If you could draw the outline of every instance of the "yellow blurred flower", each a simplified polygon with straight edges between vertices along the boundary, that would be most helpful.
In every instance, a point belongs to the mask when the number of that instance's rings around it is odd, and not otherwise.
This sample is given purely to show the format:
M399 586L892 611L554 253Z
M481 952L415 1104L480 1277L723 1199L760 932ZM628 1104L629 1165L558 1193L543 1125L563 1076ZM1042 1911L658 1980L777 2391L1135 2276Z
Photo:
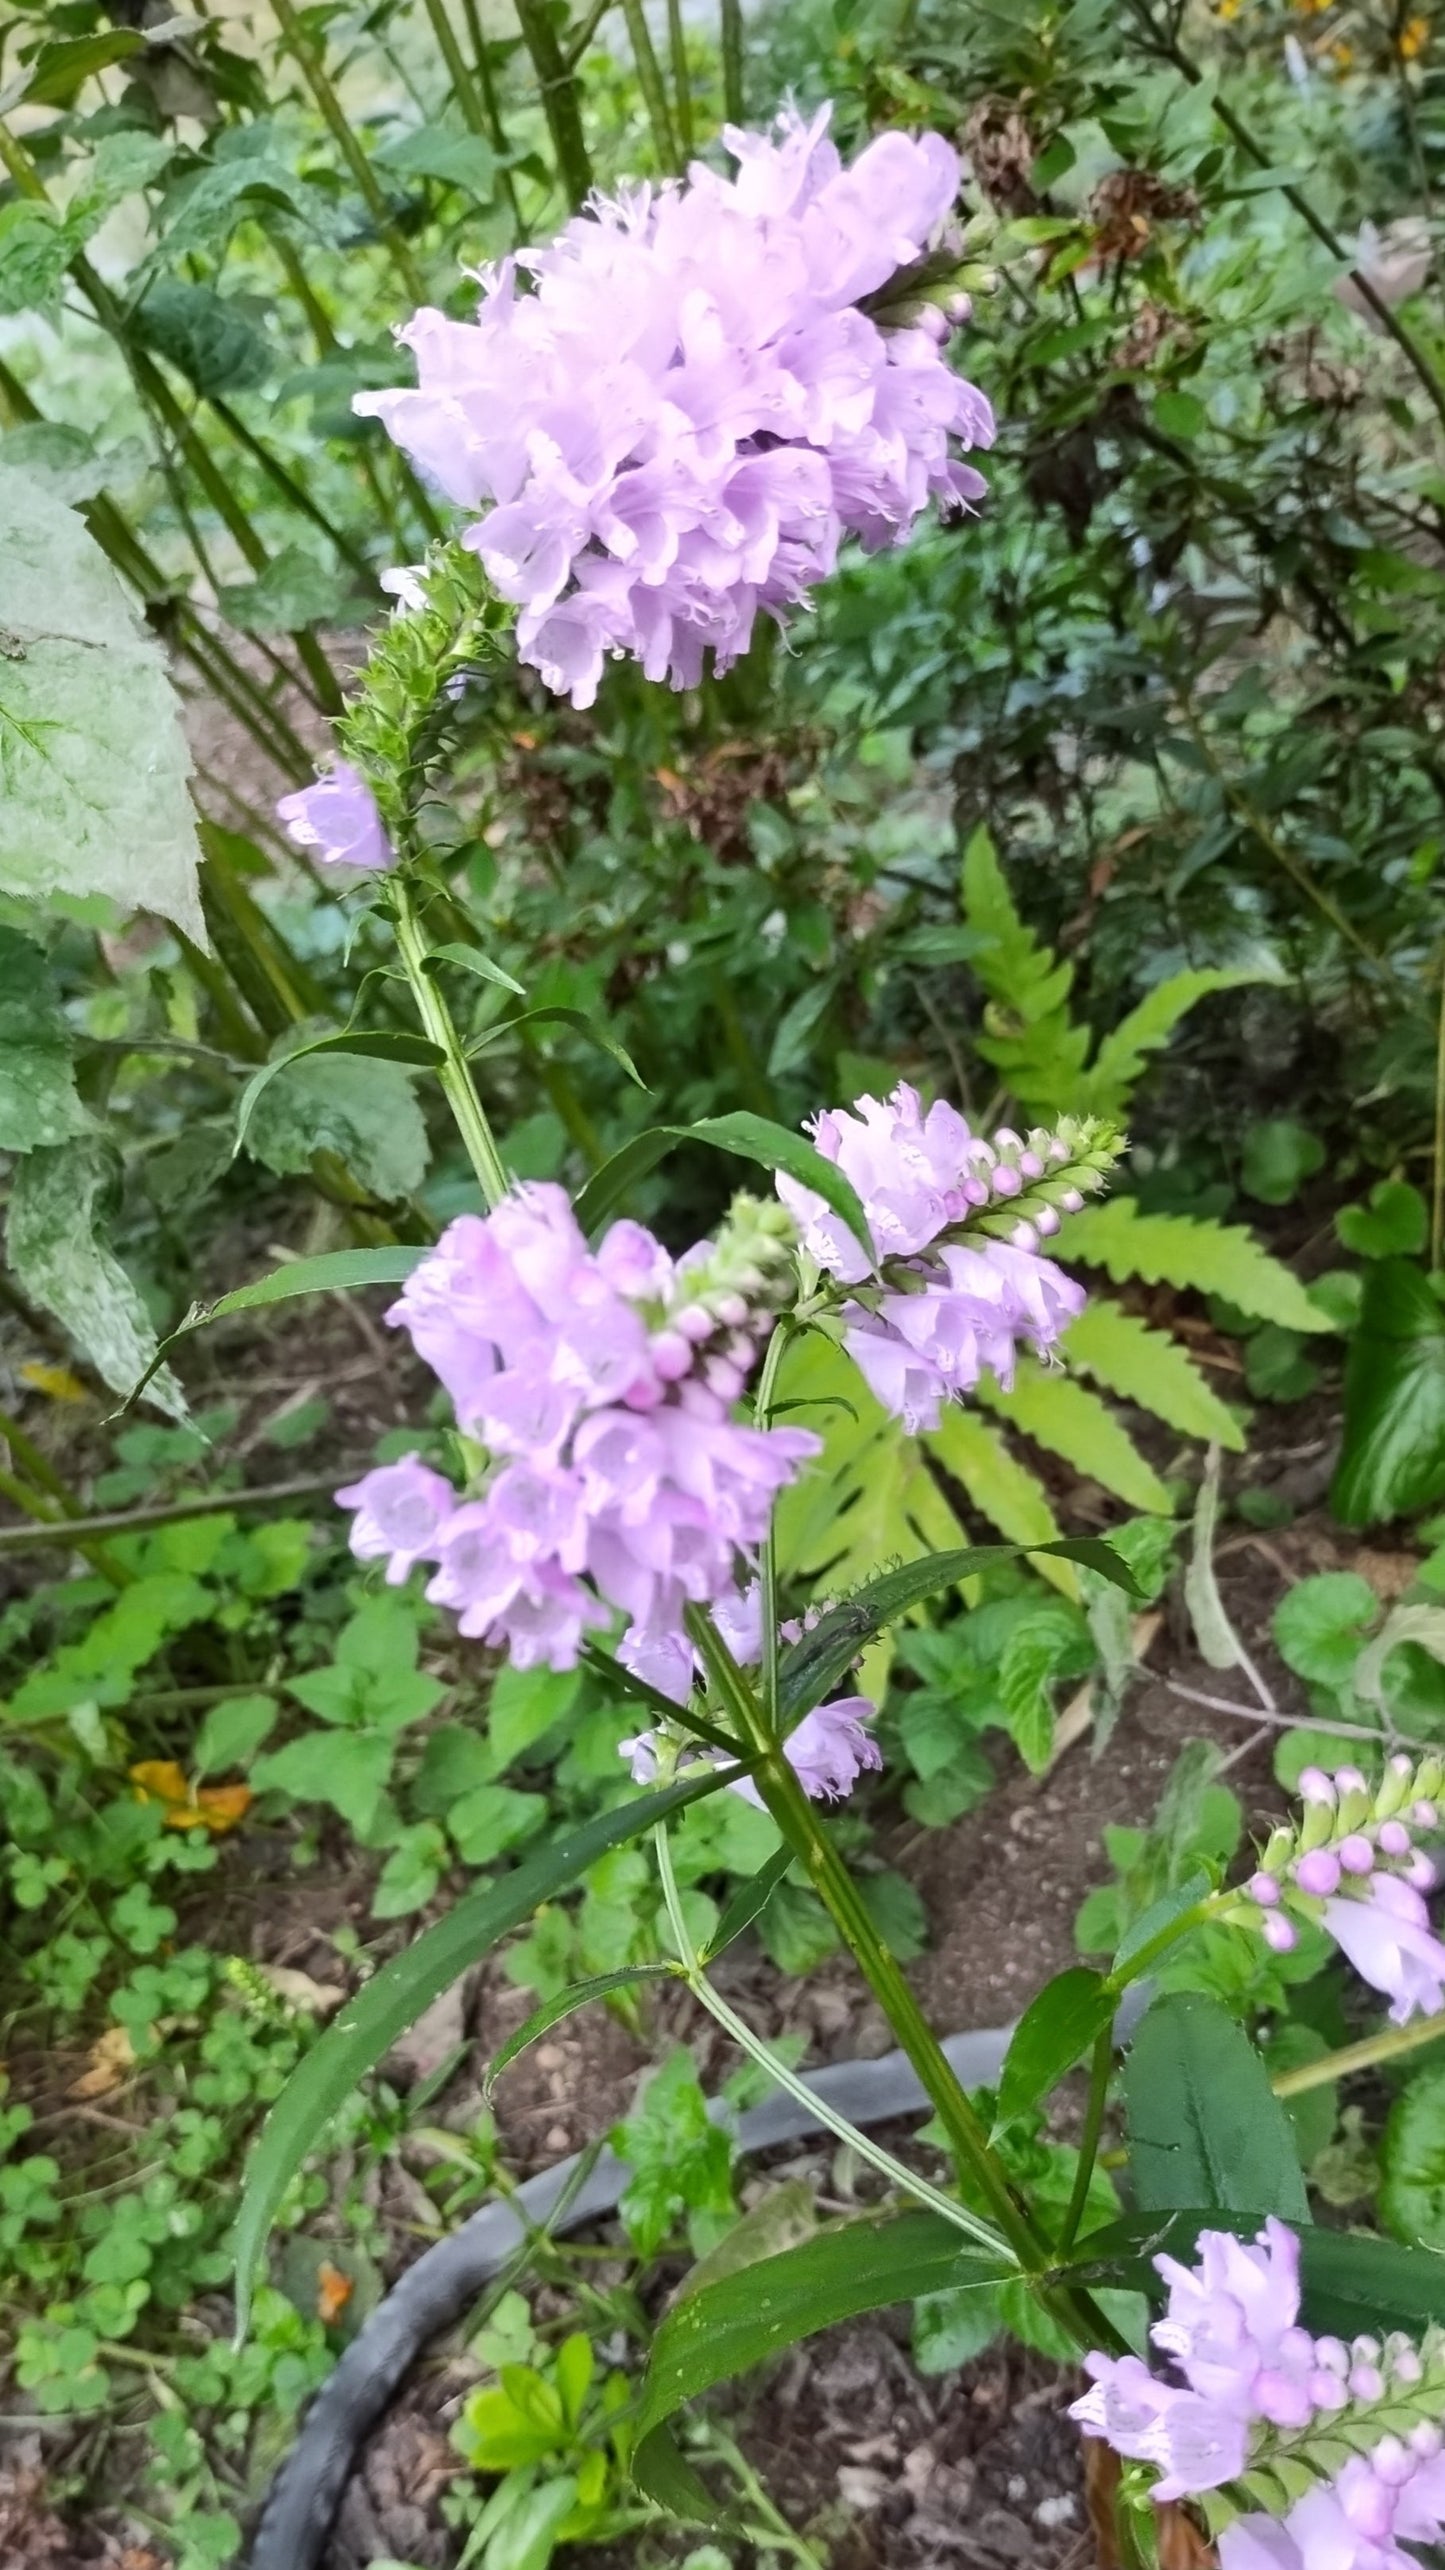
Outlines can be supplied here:
M1353 63L1354 57L1353 47L1341 39L1328 47L1328 55L1336 70L1343 73L1349 70Z
M1399 53L1404 60L1410 61L1419 57L1425 50L1430 38L1430 22L1424 14L1416 14L1407 20L1400 33L1398 41Z
M137 1797L142 1802L159 1801L163 1806L165 1827L181 1830L202 1828L219 1835L236 1827L245 1816L254 1796L245 1784L193 1789L177 1761L146 1760L132 1765L128 1772Z

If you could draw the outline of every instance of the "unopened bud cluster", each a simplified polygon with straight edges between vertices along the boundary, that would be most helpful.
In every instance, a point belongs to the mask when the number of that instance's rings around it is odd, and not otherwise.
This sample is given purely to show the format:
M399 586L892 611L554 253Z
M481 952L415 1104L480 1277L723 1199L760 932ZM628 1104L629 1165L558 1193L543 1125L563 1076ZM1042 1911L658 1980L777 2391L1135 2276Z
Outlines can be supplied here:
M1274 1830L1241 1897L1241 1914L1254 1914L1269 1946L1283 1954L1297 1946L1301 1925L1322 1925L1365 1979L1391 1997L1395 2022L1445 2008L1445 1946L1433 1933L1425 1896L1437 1881L1437 1866L1416 1840L1438 1830L1445 1761L1433 1754L1417 1760L1401 1754L1390 1759L1381 1782L1373 1787L1358 1768L1342 1767L1332 1777L1314 1766L1303 1770L1297 1786L1303 1809L1298 1823Z

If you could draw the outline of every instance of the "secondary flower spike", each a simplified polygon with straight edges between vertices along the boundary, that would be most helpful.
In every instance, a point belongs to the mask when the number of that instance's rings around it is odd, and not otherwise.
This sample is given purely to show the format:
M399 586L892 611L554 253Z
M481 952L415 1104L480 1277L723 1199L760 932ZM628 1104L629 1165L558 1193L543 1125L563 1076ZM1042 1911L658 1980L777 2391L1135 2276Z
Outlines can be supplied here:
M780 1173L777 1190L802 1229L804 1248L818 1266L855 1290L842 1307L846 1346L878 1400L912 1431L936 1427L944 1401L970 1392L986 1368L1008 1389L1020 1344L1046 1354L1084 1306L1084 1291L1038 1248L1101 1182L1118 1146L1106 1128L1071 1120L1054 1131L974 1133L959 1111L938 1100L925 1113L916 1090L902 1083L885 1102L869 1096L815 1118L811 1130L818 1152L841 1168L860 1196L881 1265L876 1277L853 1234L816 1192Z
M1445 1762L1433 1754L1416 1761L1402 1753L1390 1759L1378 1788L1354 1768L1342 1768L1332 1777L1315 1768L1304 1769L1298 1783L1304 1810L1299 1824L1275 1831L1245 1889L1266 1940L1279 1952L1297 1944L1299 1923L1321 1924L1363 1979L1391 2000L1390 2017L1397 2024L1445 2010L1445 1943L1435 1934L1424 1894L1435 1884L1436 1866L1415 1839L1438 1830Z
M294 845L306 852L324 870L386 871L396 862L371 790L358 769L340 759L314 783L279 800L277 813Z
M500 595L518 605L517 649L553 691L590 706L609 653L638 658L649 677L696 685L709 649L721 671L746 650L759 610L781 623L831 571L846 534L872 549L901 541L928 502L967 507L986 487L962 452L993 442L989 402L948 365L942 348L967 304L955 291L937 302L915 269L945 225L959 193L960 161L941 136L883 133L844 169L823 107L808 124L788 110L771 137L725 127L723 139L739 168L731 180L696 162L683 183L628 186L614 200L599 196L551 242L485 272L477 321L463 324L425 307L398 334L416 358L418 387L356 397L459 508L482 513L466 534Z

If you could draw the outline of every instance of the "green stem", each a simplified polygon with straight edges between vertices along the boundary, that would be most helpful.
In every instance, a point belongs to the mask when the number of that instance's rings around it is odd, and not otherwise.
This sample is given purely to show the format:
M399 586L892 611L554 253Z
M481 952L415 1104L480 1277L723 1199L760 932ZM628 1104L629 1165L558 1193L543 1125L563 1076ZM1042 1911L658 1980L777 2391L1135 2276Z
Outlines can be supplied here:
M514 174L508 158L510 147L491 64L489 50L477 0L463 0L476 84L480 92L486 123L486 133L498 156L502 184L511 214L515 239L519 242L526 236Z
M1113 2027L1105 2026L1096 2039L1091 2065L1088 2095L1075 2176L1058 2243L1058 2253L1062 2256L1073 2247L1088 2201L1091 2180L1098 2153L1106 2107L1113 2060Z
M686 35L680 0L667 0L667 16L670 60L675 104L677 133L683 159L690 157L694 146L694 128L690 72L687 58Z
M374 594L376 587L376 573L364 552L327 514L284 464L219 394L208 395L210 407L236 442L242 446L290 506L306 517L327 539L339 555Z
M192 1497L129 1511L84 1515L71 1503L60 1518L46 1516L25 1527L0 1529L0 1558L37 1545L72 1545L81 1550L90 1539L144 1532L209 1516L241 1514L329 1495L335 1488L335 1475L325 1479L311 1479ZM0 1434L23 1463L24 1459L15 1435L9 1427L0 1424Z
M0 1438L10 1449L12 1459L38 1489L46 1493L68 1517L78 1517L81 1513L80 1505L55 1468L14 1419L6 1412L0 1410Z
M438 1075L488 1208L498 1206L507 1192L508 1180L491 1129L475 1089L462 1045L436 978L426 970L429 951L402 871L389 879L398 950L424 1030L444 1055Z
M425 11L444 61L454 95L470 130L490 140L485 112L470 70L463 55L444 0L424 0Z
M560 180L574 212L586 201L594 181L582 123L577 88L570 65L562 51L547 0L515 0L516 14L523 41L534 68Z
M67 1515L47 1495L33 1489L16 1475L0 1467L0 1495L6 1498L39 1528L53 1534L56 1540L69 1544L73 1541ZM118 1589L128 1585L132 1575L118 1564L102 1544L80 1541L74 1547L109 1584ZM26 1530L4 1530L12 1534L30 1532Z
M863 1900L778 1741L770 1733L756 1700L706 1614L689 1608L687 1622L713 1684L740 1733L758 1753L753 1777L766 1807L804 1865L813 1884L888 2019L941 2122L960 2170L972 2179L1004 2237L1027 2272L1040 2275L1052 2264L1052 2251L1015 2198L993 2152L984 2127L947 2060L897 1962L878 1935Z
M742 2020L710 1985L687 1930L673 1870L665 1825L657 1824L652 1835L668 1919L685 1981L698 2001L746 2055L760 2066L773 2083L804 2106L809 2115L903 2192L907 2192L973 2240L996 2250L1003 2245L997 2232L958 2202L902 2163L831 2107Z
M664 171L677 173L680 163L664 83L650 33L643 0L621 0L634 57L636 73L652 133L659 164Z
M274 0L274 13L286 43L311 90L317 106L367 206L380 237L389 252L408 293L418 304L426 301L426 286L406 241L394 223L383 192L351 126L326 69L323 56L303 26L292 0Z
M771 1512L761 1552L760 1575L762 1635L762 1710L774 1739L781 1736L779 1625L779 1587L775 1517ZM755 1423L765 1429L770 1423L776 1382L784 1353L793 1333L787 1316L780 1317L769 1340L754 1405Z
M1276 2097L1289 2098L1359 2071L1401 2058L1445 2037L1445 2018L1438 2016L1419 2018L1405 2026L1384 2031L1277 2075L1271 2084Z
M729 123L740 124L744 117L743 56L744 32L741 0L720 0L720 45L723 79L725 115Z

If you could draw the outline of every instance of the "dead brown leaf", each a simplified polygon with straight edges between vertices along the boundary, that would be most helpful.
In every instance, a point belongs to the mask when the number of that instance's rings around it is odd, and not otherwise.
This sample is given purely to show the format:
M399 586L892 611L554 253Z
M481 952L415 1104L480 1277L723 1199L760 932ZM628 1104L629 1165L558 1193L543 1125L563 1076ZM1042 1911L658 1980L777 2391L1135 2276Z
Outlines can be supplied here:
M75 2099L94 2099L111 2093L120 2086L136 2060L132 2038L125 2026L116 2025L107 2029L92 2046L88 2055L88 2066L70 2086L66 2094Z

